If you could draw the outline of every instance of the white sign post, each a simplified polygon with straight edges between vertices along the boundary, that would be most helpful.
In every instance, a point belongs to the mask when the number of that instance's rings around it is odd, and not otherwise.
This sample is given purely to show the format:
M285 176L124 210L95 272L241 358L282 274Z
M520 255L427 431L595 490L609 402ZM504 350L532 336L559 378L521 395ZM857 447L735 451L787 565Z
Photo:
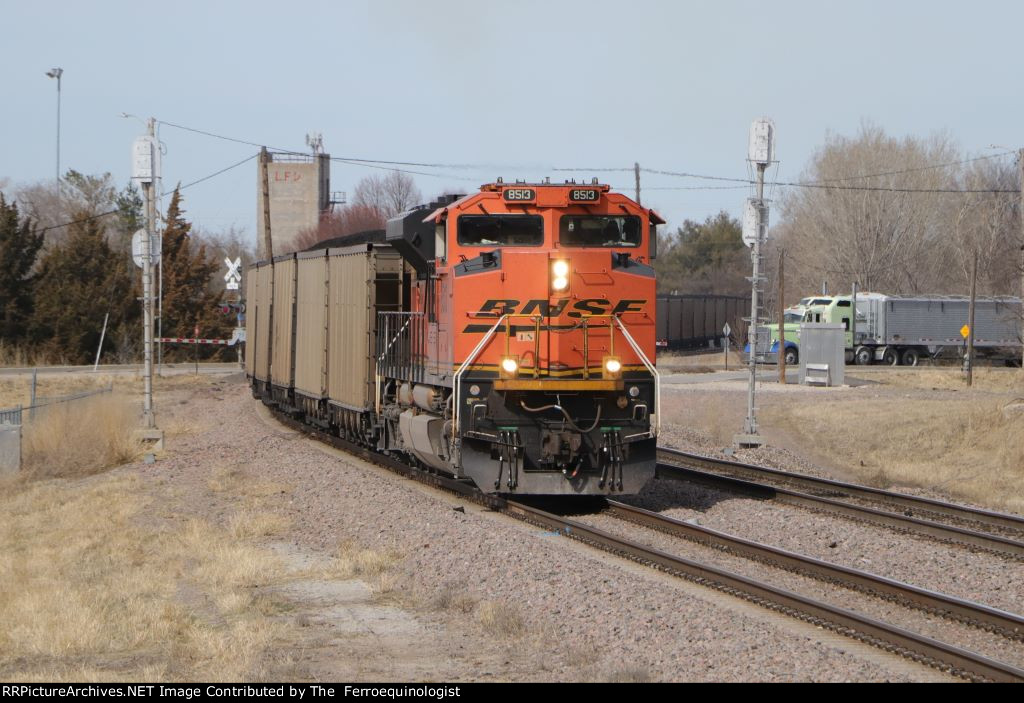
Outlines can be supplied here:
M723 347L725 351L725 370L728 371L729 352L731 328L726 321L722 331L723 335Z

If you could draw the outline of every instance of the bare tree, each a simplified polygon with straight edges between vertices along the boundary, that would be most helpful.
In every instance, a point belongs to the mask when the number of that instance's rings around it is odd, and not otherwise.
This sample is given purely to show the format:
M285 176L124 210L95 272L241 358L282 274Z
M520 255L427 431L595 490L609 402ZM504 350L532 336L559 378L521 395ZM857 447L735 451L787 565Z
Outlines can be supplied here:
M397 171L392 171L386 176L367 176L360 180L355 187L352 202L353 206L364 206L377 209L388 219L422 202L422 196L413 179L410 175Z
M957 199L951 220L954 224L953 235L950 239L950 255L947 260L954 263L950 268L951 279L965 287L969 284L974 251L979 254L979 289L982 293L997 295L1015 292L1020 281L1019 251L1024 242L1021 238L1019 209L1020 199L1016 193L1000 192L977 192L967 194ZM1016 164L1005 161L986 160L975 162L965 169L957 181L964 190L984 191L1007 191L1019 188Z
M344 207L327 217L323 218L318 227L307 229L299 233L292 242L288 251L302 251L310 248L323 241L356 233L384 229L386 220L383 212L377 208L369 205L352 204Z
M927 139L889 137L881 128L865 124L854 138L831 135L813 157L801 180L815 187L792 189L783 196L780 209L782 220L774 234L794 260L793 282L801 291L814 290L826 279L833 289L846 289L856 280L863 288L908 293L934 291L946 278L942 251L950 229L941 194L904 192L908 190L935 190L955 185L955 167L930 168L935 165L958 161L959 152L946 135L939 134Z

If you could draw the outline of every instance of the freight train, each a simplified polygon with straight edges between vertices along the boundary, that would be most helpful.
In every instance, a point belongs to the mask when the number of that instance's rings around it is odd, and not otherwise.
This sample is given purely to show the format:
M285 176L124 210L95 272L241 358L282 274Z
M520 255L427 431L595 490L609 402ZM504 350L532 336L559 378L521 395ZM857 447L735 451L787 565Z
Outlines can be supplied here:
M661 388L656 367L655 256L659 215L595 180L588 184L508 183L498 180L469 195L447 196L389 219L386 230L257 263L249 269L246 372L255 396L284 413L364 447L400 457L420 468L470 480L486 493L556 495L636 494L654 474Z

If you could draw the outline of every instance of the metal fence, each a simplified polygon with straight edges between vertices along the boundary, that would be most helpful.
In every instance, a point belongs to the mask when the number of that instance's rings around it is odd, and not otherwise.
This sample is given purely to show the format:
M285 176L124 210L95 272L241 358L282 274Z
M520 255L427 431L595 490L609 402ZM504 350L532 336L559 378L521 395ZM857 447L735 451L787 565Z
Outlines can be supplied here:
M63 396L44 397L40 396L36 397L34 403L28 406L17 406L0 410L0 424L21 425L23 422L25 411L28 411L28 421L35 420L36 411L51 406L83 399L102 394L111 393L113 389L113 382L106 387Z
M0 425L22 425L22 406L19 405L11 408L0 409Z

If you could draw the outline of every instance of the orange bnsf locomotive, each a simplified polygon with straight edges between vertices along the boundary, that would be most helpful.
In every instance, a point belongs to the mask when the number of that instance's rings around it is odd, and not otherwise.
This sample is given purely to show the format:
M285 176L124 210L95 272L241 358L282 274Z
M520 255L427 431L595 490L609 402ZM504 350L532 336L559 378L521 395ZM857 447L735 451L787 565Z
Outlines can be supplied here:
M657 214L602 184L506 184L500 180L471 195L447 197L389 220L386 230L324 243L315 249L256 264L249 271L246 370L256 397L315 426L381 452L404 455L412 464L471 480L485 492L512 494L635 494L654 474L660 388L655 362L655 255Z

